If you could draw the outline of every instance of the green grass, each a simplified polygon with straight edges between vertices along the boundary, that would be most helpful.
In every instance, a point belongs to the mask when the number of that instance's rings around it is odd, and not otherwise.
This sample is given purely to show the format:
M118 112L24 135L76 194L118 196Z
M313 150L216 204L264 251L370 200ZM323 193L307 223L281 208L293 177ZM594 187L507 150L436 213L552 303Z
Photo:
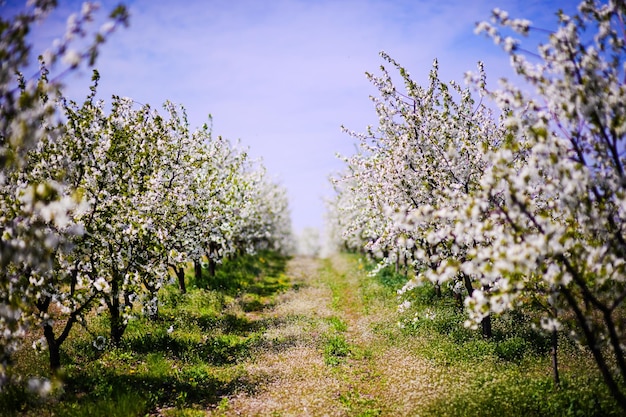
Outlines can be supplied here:
M346 359L351 353L351 347L346 340L344 335L332 333L326 336L324 347L324 360L327 365L334 366L344 363Z
M119 348L113 348L107 344L103 350L96 349L93 344L95 335L108 335L108 320L106 316L93 314L88 321L88 330L78 325L62 349L63 370L60 374L58 388L45 398L29 393L24 384L12 384L0 392L0 410L2 415L48 416L141 416L165 409L170 416L193 416L202 414L200 410L219 404L226 395L254 389L247 381L239 362L249 356L252 349L257 346L264 329L263 323L250 321L241 311L257 311L273 304L277 294L289 288L289 280L284 274L287 259L265 251L257 256L247 256L227 261L218 268L216 276L207 289L197 288L189 276L188 293L182 295L175 285L164 287L159 295L160 303L159 315L156 321L141 317L130 321ZM45 375L47 371L45 354L37 355L31 349L25 348L18 353L19 366L15 370L20 376Z
M447 376L455 384L452 394L430 404L419 414L427 416L584 416L615 416L624 414L609 393L589 353L563 334L559 335L559 352L561 384L559 388L554 384L550 359L550 341L548 336L532 326L532 315L538 313L531 310L515 311L492 318L493 337L489 340L484 339L480 331L465 328L466 313L459 308L448 289L443 289L442 297L437 297L433 285L424 285L413 290L411 294L412 307L401 316L401 335L382 328L381 333L386 332L398 344L403 339L419 340L417 353L446 369ZM370 278L391 290L396 290L406 278L394 273L392 268L385 268L377 276Z
M410 354L433 366L442 384L453 388L432 400L415 403L416 414L427 416L615 416L623 414L610 396L589 354L562 334L559 340L562 384L558 388L552 382L548 338L532 326L532 311L514 312L493 318L493 339L485 340L479 331L463 327L466 315L455 303L447 289L438 298L432 286L418 287L412 294L412 307L400 316L396 314L397 292L407 278L387 267L375 276L369 276L370 265L355 256L345 256L342 271L334 270L331 262L323 262L317 282L330 289L330 314L313 318L295 316L288 318L302 328L308 341L313 343L333 376L345 382L328 407L342 407L346 415L363 416L389 415L392 406L377 394L390 376L372 366L382 357L386 364L396 359L385 355L391 347L410 347ZM277 295L291 287L285 273L286 260L270 253L263 253L256 257L245 257L224 262L206 288L195 287L192 277L187 294L181 294L175 285L164 287L160 293L160 310L157 320L141 318L131 321L119 347L106 346L100 351L93 344L95 336L108 334L107 316L94 314L89 319L87 329L77 326L62 349L63 370L53 382L52 392L44 399L28 391L25 384L29 376L47 374L47 358L26 347L16 354L15 377L21 377L21 383L5 386L0 394L0 414L10 416L143 416L151 414L188 417L203 415L206 409L226 410L239 393L255 393L259 388L244 368L244 362L260 350L281 350L298 343L304 336L290 334L269 340L263 332L277 326L276 318L261 314L276 303ZM376 318L368 328L351 328L364 316ZM358 339L361 331L372 332L368 342ZM400 383L393 390L404 390Z
M337 332L346 332L348 327L347 326L346 322L340 318L336 316L333 316L326 319L326 320L330 325L333 330Z
M340 395L339 400L350 416L365 417L374 417L382 415L382 411L376 399L363 396L356 392L350 391Z
M483 374L478 373L472 381L451 397L433 404L424 414L435 416L500 416L504 415L525 416L614 416L623 415L612 400L602 382L595 376L586 375L582 372L568 373L564 377L560 388L556 388L551 378L533 373L529 375L523 368L511 368L507 368Z

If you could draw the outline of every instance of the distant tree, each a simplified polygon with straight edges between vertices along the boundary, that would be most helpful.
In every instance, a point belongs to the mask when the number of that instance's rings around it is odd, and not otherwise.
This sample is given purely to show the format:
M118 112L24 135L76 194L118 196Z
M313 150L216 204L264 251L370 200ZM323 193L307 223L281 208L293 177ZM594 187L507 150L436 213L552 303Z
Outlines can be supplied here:
M317 228L308 227L301 232L298 237L298 246L297 250L298 254L310 257L316 257L320 255L321 247L320 234Z

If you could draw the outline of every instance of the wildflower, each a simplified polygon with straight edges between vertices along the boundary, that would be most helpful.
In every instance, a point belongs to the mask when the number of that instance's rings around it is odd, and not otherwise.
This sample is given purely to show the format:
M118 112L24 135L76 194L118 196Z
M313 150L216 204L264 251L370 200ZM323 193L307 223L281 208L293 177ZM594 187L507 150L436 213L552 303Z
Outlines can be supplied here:
M404 300L398 307L398 312L402 313L406 311L411 307L411 302L408 300Z
M106 339L105 337L100 335L96 337L92 344L97 350L101 351L105 349L106 345Z
M37 377L29 379L27 386L27 390L30 392L35 393L42 397L46 397L50 392L52 388L52 385L49 379L43 378L35 378Z

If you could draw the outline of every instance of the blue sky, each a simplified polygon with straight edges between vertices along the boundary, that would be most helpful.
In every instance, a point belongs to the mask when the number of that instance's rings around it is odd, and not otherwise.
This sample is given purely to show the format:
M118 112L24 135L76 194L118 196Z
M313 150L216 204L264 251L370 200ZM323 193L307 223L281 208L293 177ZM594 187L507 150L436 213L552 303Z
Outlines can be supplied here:
M251 156L261 158L271 175L288 190L294 228L323 227L324 197L333 194L327 177L343 168L335 153L352 154L354 141L340 130L340 125L359 132L376 123L377 118L369 97L376 92L363 75L366 71L375 72L383 62L378 53L384 50L402 64L417 81L425 82L434 57L439 60L441 79L462 81L464 72L475 69L478 59L485 62L489 82L494 85L500 76L512 77L507 56L483 36L473 35L475 22L488 19L494 6L509 11L512 16L528 18L537 26L550 29L556 25L555 12L560 8L572 12L577 1L507 0L242 0L174 1L137 0L125 2L131 13L130 27L117 32L103 45L96 65L101 75L99 97L107 101L112 94L129 97L157 108L167 99L186 107L192 127L203 125L210 113L213 117L213 132L249 147ZM62 36L66 16L80 9L80 2L59 0L59 8L42 27L32 33L37 52L43 51L55 37ZM79 100L88 94L90 70L82 69L65 80L67 95ZM117 2L103 0L100 15L113 9ZM22 2L10 1L1 7L3 15Z

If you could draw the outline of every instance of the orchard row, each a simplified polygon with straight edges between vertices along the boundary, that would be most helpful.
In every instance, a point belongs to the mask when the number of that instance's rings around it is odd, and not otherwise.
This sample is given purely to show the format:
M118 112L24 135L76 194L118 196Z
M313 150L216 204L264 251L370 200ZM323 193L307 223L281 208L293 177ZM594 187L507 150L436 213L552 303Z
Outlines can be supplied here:
M334 182L338 195L330 206L330 223L343 248L368 252L384 264L406 262L415 272L401 292L403 309L410 308L412 288L430 282L439 288L448 284L458 296L464 295L470 326L482 325L484 336L490 336L490 316L526 305L537 306L541 312L540 326L548 333L567 332L589 348L614 397L626 410L626 356L626 307L626 155L626 38L624 31L626 4L622 1L599 2L583 0L575 17L559 13L558 29L547 35L535 54L521 48L520 38L536 30L528 20L511 19L505 11L494 10L492 20L476 26L505 50L522 82L502 81L500 90L489 90L482 64L477 73L467 73L468 88L440 81L435 61L427 86L420 86L391 56L382 56L399 73L405 88L396 87L393 74L381 66L381 75L368 75L380 93L373 99L380 124L364 133L351 133L361 143L357 154L345 158L346 169ZM529 93L519 85L530 87Z
M110 343L118 344L130 319L137 314L156 315L158 311L157 293L175 275L181 290L185 292L185 267L195 265L196 285L207 285L203 267L212 275L221 259L264 249L286 251L291 243L291 228L285 190L270 180L261 162L251 160L242 148L220 137L212 137L209 126L191 131L183 109L167 102L160 112L127 98L115 97L107 104L95 99L99 75L95 70L90 94L81 105L63 98L59 81L49 79L49 68L62 59L68 72L85 60L94 58L99 44L127 18L124 8L114 10L110 20L95 34L92 46L83 54L72 49L72 43L86 33L85 23L91 21L95 6L85 5L80 15L68 20L68 31L57 47L42 58L40 71L34 80L26 80L20 73L27 66L29 50L24 37L32 25L42 19L55 2L38 1L20 16L2 23L1 40L3 64L0 68L1 134L0 221L0 275L0 384L10 376L11 356L28 332L42 335L33 347L48 349L52 370L60 368L60 348L75 324L84 322L91 311L107 311L110 318Z

